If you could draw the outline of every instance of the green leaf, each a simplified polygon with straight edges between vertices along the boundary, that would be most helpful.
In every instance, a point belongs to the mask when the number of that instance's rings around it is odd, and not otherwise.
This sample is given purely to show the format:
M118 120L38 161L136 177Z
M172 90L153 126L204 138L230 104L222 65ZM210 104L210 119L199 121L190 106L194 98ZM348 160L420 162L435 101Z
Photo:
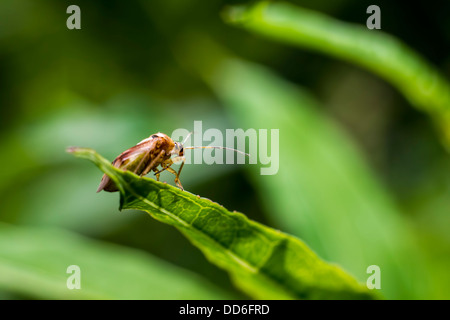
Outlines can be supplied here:
M216 287L198 275L170 264L139 251L115 245L95 241L61 229L16 226L0 223L0 289L22 294L33 297L48 299L233 299L233 296ZM72 275L67 273L67 268L71 265L77 265L80 269L80 277L81 289L67 289L67 279Z
M442 131L445 142L450 149L450 86L447 80L432 66L425 59L394 37L379 30L369 30L365 26L347 23L332 18L322 14L286 3L264 1L250 6L242 6L232 7L224 13L224 17L228 22L275 40L292 45L313 50L354 63L380 76L397 88L413 105L431 115Z
M368 289L338 267L324 262L303 243L298 239L250 220L240 213L228 211L216 203L163 183L147 178L141 178L128 171L124 172L115 168L106 160L91 149L81 148L71 148L67 150L77 156L91 160L117 184L121 194L121 209L139 209L147 212L154 218L177 228L196 246L200 249L211 262L228 271L235 284L252 297L263 299L369 299L375 297Z

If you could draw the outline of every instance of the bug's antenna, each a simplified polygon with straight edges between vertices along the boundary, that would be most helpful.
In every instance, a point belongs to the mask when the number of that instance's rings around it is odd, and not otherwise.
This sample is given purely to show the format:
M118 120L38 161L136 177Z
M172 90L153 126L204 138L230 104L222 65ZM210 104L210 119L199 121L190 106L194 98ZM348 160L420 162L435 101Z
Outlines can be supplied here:
M234 151L238 153L240 153L249 157L250 157L250 154L244 152L231 148L219 146L193 146L189 147L184 147L184 149L197 149L201 148L206 149L224 149Z
M181 144L184 145L188 139L194 132L195 131L190 131L192 132L189 132L187 136L185 138Z

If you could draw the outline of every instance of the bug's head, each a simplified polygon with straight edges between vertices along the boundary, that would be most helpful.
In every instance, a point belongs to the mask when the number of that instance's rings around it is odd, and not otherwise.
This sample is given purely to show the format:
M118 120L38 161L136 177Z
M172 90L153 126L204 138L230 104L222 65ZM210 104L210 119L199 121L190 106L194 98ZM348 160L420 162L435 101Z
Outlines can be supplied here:
M183 155L184 157L184 145L188 139L194 132L193 131L189 133L188 133L184 140L180 143L181 142L174 142L174 147L171 153L182 157Z
M179 156L183 156L184 154L184 147L182 143L178 142L174 142L174 147L171 152L171 154L177 155Z

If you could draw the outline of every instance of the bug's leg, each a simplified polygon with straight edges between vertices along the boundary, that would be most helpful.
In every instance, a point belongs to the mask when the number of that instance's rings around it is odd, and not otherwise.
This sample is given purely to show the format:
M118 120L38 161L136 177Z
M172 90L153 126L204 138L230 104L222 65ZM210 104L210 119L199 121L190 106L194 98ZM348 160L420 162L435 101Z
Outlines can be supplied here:
M179 187L183 190L184 190L181 184L179 177L182 169L184 165L185 161L186 160L184 156L177 156L179 157L175 157L171 160L174 162L182 161L182 162L179 169L177 175L176 173L176 177L175 181ZM177 182L178 179L178 184Z
M155 175L159 174L164 171L168 169L173 163L174 162L170 159L167 160L165 162L161 163L162 169L161 168L158 172L158 170L153 170L155 171Z
M155 174L157 181L159 181L160 173L168 169L173 163L171 159L169 159L161 163L162 169L158 170L156 167L152 170L156 173Z
M159 170L155 168L151 169L155 172L156 180L159 181L160 175L160 171L157 171Z
M180 181L178 177L178 173L172 168L167 168L167 172L168 171L172 173L176 176L175 178L175 182L178 187L183 191L184 189L182 186Z
M179 177L180 174L185 162L185 157L179 156L180 157L175 157L171 159L173 163L174 162L182 161L182 163L177 173L174 169L173 169L169 167L166 168L166 170L172 173L176 176L175 178L175 182L180 189L183 190L185 190L184 189L181 184Z
M140 176L144 176L144 175L148 174L148 172L154 168L156 163L158 163L158 161L163 155L164 157L165 152L166 151L162 150L161 151L147 166L140 175Z

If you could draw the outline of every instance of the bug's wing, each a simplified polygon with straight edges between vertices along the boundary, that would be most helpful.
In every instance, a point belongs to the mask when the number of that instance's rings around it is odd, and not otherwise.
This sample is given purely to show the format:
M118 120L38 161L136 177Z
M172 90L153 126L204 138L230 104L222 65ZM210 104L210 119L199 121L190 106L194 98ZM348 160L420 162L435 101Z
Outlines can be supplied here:
M145 139L135 146L125 151L118 156L112 163L114 167L125 170L130 170L136 173L140 170L143 170L145 167L145 159L151 150L155 147L156 139ZM104 190L110 192L114 192L119 191L113 181L105 174L104 174L97 190L97 192Z
M110 192L114 192L119 191L118 189L112 180L105 174L104 174L101 181L99 186L97 190L97 193L103 190Z
M148 153L149 151L155 147L157 140L155 139L151 139L153 140L144 140L138 144L133 147L130 148L123 152L113 161L113 165L118 168L123 164L127 162L132 161L138 156L144 155L144 153Z

